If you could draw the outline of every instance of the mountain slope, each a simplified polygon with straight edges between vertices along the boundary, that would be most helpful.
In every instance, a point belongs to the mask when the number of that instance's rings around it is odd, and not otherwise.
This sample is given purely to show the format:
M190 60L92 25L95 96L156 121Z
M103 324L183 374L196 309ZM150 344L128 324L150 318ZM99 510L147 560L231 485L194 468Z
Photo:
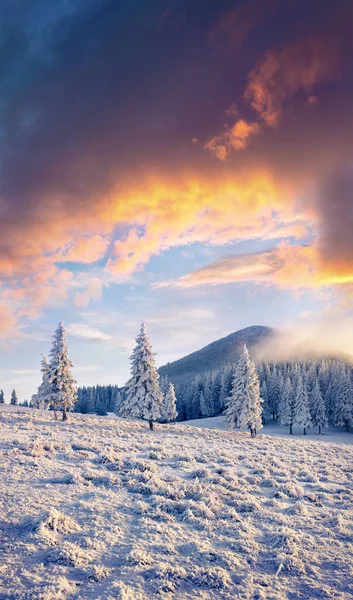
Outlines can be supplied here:
M274 329L264 326L250 326L211 343L203 348L184 357L178 360L160 367L159 372L161 376L167 376L174 384L177 383L184 385L190 381L198 374L210 370L219 369L226 365L231 364L237 361L242 350L244 344L246 344L251 352L252 348L274 333Z

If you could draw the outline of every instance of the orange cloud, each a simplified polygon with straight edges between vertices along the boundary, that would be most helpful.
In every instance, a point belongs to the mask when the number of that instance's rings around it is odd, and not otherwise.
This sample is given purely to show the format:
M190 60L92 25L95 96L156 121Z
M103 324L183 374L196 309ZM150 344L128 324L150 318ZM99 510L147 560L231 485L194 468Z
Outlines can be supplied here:
M186 275L176 280L156 283L154 287L175 287L186 288L204 285L214 285L249 282L259 284L270 284L285 290L316 290L345 282L334 273L326 273L320 270L318 250L315 246L301 246L282 243L278 247L266 252L227 256ZM349 280L353 283L353 272Z
M268 126L273 126L277 124L281 117L286 104L301 90L308 95L317 83L335 79L339 76L341 63L337 45L332 39L309 36L285 47L281 51L269 51L263 60L259 61L248 77L248 82L245 90L244 97L258 114L262 121ZM309 98L315 98L311 94Z
M303 237L307 231L307 223L303 217L299 221L296 211L296 206L286 189L275 184L268 174L258 173L248 177L213 179L187 179L167 185L161 181L152 181L139 190L137 198L132 191L131 196L123 205L135 206L134 224L130 220L130 227L127 234L113 244L113 257L108 261L107 270L124 279L133 272L140 269L148 262L152 255L156 255L171 247L190 244L196 242L214 245L225 244L238 240L262 238L280 238L284 236ZM143 219L136 205L139 198L151 205Z
M214 137L207 141L204 147L214 153L219 160L225 161L232 149L237 151L244 150L251 138L260 131L260 126L256 123L249 123L241 119L236 122L229 130L226 130L223 134Z
M340 73L341 61L338 45L334 39L327 36L319 37L309 36L286 46L279 51L269 51L256 65L248 75L244 98L257 113L259 121L249 123L241 118L231 128L220 134L213 137L205 143L204 148L210 151L221 161L225 161L233 150L244 150L253 136L259 133L262 126L273 127L278 124L286 107L300 91L307 95L306 102L307 106L313 106L318 102L318 98L311 93L316 84L326 81L337 79ZM228 117L233 114L228 112Z

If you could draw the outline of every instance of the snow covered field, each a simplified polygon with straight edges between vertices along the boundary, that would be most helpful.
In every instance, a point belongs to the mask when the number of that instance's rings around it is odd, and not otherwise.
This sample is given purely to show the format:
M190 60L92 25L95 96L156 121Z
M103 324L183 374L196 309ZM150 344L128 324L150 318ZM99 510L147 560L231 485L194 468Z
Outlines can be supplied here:
M302 429L294 429L294 435L290 437L289 426L281 426L274 423L265 425L262 429L258 431L258 435L263 435L278 436L293 439L299 439L305 442L307 440L314 440L320 442L328 442L342 444L353 444L353 432L345 432L344 428L332 427L326 427L321 435L318 435L316 428L308 429L307 435L304 438ZM223 416L218 416L216 417L204 418L187 421L184 422L184 424L201 428L211 429L226 430L225 422Z
M263 435L252 441L247 434L178 425L157 425L155 432L150 432L146 423L89 415L70 415L71 423L54 422L52 413L1 405L0 412L1 534L0 598L8 600L119 599L123 600L178 599L269 599L351 598L353 594L353 489L352 478L353 448L347 444L322 443L300 436L283 438Z

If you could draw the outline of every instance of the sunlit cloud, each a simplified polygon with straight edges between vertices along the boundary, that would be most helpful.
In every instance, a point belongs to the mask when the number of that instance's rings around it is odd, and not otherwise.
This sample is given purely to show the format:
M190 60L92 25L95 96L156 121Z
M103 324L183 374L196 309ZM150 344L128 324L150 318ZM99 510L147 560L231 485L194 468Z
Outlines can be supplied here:
M260 126L256 123L249 123L244 120L239 120L230 128L223 133L210 139L205 145L205 148L216 155L216 157L222 161L226 160L232 150L240 151L245 149L250 139L260 131Z
M323 288L347 282L335 273L324 272L320 270L319 256L316 246L309 246L289 245L284 243L269 251L239 255L227 256L198 269L175 280L155 283L155 288L172 287L187 288L205 285L215 286L234 283L269 284L279 288L293 291L308 290L318 291ZM353 272L348 280L353 282Z
M286 105L298 92L303 91L309 98L313 99L311 92L316 84L325 81L329 81L338 78L340 72L341 62L336 41L326 36L321 37L309 36L284 47L281 51L270 51L257 64L249 74L244 96L265 124L271 127L277 124L281 118Z
M87 340L99 342L104 342L112 339L112 336L88 325L83 323L72 323L67 326L67 330L70 335Z

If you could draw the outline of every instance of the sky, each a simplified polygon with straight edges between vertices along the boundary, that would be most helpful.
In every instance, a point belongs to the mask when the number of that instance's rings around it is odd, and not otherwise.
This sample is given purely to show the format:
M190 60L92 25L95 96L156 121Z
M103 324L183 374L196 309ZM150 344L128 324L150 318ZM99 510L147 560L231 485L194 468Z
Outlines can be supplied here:
M75 376L80 385L103 383L125 384L129 373L129 356L142 319L146 322L159 366L241 328L258 323L278 328L290 326L318 332L317 323L331 323L330 332L350 330L353 287L353 135L353 3L349 0L119 0L3 0L0 9L0 338L1 348L0 385L8 396L14 386L22 399L31 397L40 381L40 355L49 353L52 335L59 320L65 321Z

